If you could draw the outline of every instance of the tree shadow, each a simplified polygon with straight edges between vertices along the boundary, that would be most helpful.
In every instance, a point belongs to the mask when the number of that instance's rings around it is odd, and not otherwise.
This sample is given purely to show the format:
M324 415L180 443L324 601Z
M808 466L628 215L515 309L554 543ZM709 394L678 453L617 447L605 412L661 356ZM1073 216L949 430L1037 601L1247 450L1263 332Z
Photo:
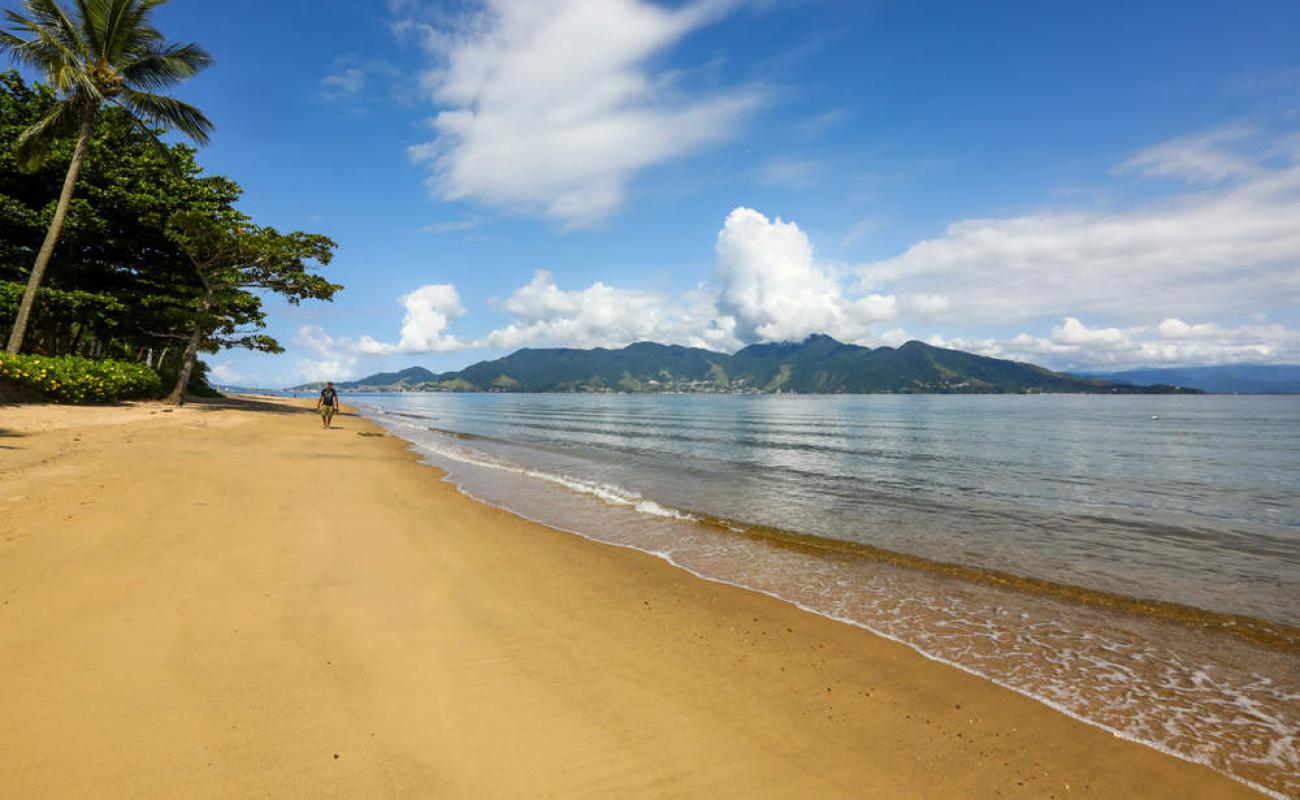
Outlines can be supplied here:
M28 436L29 434L10 429L0 428L0 439L9 438L22 438ZM0 444L0 449L7 450L11 450L24 449L15 445Z
M245 397L223 397L221 398L190 398L185 401L185 406L204 411L223 411L236 410L295 415L316 413L312 408L272 402L255 398Z

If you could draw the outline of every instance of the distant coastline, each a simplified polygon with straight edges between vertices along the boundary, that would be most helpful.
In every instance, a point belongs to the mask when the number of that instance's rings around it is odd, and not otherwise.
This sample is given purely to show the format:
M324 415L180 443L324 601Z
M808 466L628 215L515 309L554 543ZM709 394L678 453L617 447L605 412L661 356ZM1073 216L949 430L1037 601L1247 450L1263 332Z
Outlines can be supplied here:
M1022 394L1049 393L1126 394L1202 394L1201 389L1169 384L1143 385L1134 382L1056 372L1034 364L987 357L911 341L899 347L871 348L843 343L828 336L814 335L802 342L752 345L733 354L643 341L620 349L523 349L498 360L480 362L459 371L438 374L419 367L338 383L339 388L354 392L441 392L723 394ZM315 382L289 388L300 392L320 389L324 383Z

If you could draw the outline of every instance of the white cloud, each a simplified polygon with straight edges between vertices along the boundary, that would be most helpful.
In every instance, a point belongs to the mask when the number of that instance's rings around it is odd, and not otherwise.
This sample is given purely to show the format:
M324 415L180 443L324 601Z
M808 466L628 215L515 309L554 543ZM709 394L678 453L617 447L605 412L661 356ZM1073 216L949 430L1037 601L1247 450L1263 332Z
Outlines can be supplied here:
M924 319L930 319L943 316L951 307L951 301L947 296L940 294L928 294L922 293L906 297L904 304L906 308Z
M355 350L368 355L387 355L399 353L420 353L453 351L462 349L466 345L448 331L453 320L464 316L467 312L461 303L455 286L448 284L425 285L399 299L405 310L399 343L395 344L384 343L367 336L361 337L355 345Z
M1282 325L1266 323L1270 307L1296 312L1300 242L1299 220L1300 167L1284 165L1226 187L1163 206L1114 215L1052 214L956 224L943 239L918 244L900 257L853 270L817 259L812 243L798 225L742 207L730 212L717 236L715 272L692 291L677 296L597 282L580 289L562 289L552 274L543 270L497 305L508 323L475 340L463 339L450 332L452 321L465 313L453 286L426 287L402 299L407 308L400 344L383 344L367 337L345 347L355 353L384 354L466 349L511 349L523 346L619 347L642 339L732 351L751 342L801 340L817 332L869 346L902 344L910 335L897 322L941 319L970 326L986 319L1034 321L1038 326L1011 337L930 335L929 342L987 355L1035 362L1059 369L1121 369L1140 366L1300 361L1300 334ZM1234 327L1221 322L1231 317L1256 321ZM895 293L868 290L883 284Z
M1189 324L1179 319L1170 318L1162 321L1157 327L1157 333L1162 339L1171 340L1208 339L1221 335L1219 327L1213 323Z
M304 383L346 380L354 376L355 362L343 357L343 359L324 360L306 359L300 360L298 367L298 375Z
M850 342L868 338L874 324L892 319L897 315L896 298L873 293L853 300L847 297L840 282L822 265L815 263L811 243L795 223L769 219L753 209L738 208L730 213L717 240L717 280L720 286L718 311L735 319L737 334L742 341L768 341L801 340L814 333L826 333Z
M1149 176L1179 178L1192 183L1215 183L1230 179L1252 176L1259 172L1259 167L1252 159L1226 149L1224 145L1236 144L1252 137L1255 132L1248 128L1233 126L1171 140L1142 150L1117 168L1121 172L1130 171Z
M314 357L300 359L297 364L297 376L304 382L312 382L332 380L345 380L355 376L355 371L359 360L350 343L344 338L332 336L321 327L316 325L303 325L297 331L293 343Z
M644 340L707 346L711 343L707 321L694 317L689 305L674 302L663 295L639 290L614 288L598 281L585 289L565 291L558 288L550 272L537 271L530 282L516 291L499 306L513 318L509 324L492 332L474 344L479 347L509 349L535 343L580 347L618 347Z
M1221 185L1129 211L1108 213L1046 212L1017 217L967 220L951 224L942 236L915 244L900 255L864 266L860 271L864 286L883 287L900 294L941 293L952 299L951 316L972 323L1096 314L1119 322L1140 324L1155 318L1244 314L1256 311L1294 307L1300 294L1300 163L1253 161L1248 168L1237 163L1243 157L1226 150L1216 158L1207 154L1238 140L1221 133L1155 147L1128 163L1150 174L1181 175L1190 179L1225 181ZM1284 149L1276 151L1276 159L1288 155Z
M571 227L591 224L614 212L621 205L628 181L639 172L727 138L761 98L755 90L741 89L694 97L685 96L670 74L652 74L646 63L695 30L729 12L735 2L704 0L669 8L638 0L485 0L480 8L453 21L422 22L408 17L394 28L417 36L438 62L423 79L433 101L444 109L431 120L437 138L410 148L410 158L431 168L430 188L443 200L470 200L522 213L539 214Z
M240 382L244 379L233 366L232 362L225 361L210 368L208 372L209 376L220 384L235 384Z
M367 336L343 346L354 352L370 355L475 349L513 349L527 345L585 347L619 347L645 340L731 351L756 341L800 341L813 333L826 333L846 341L868 344L884 341L876 326L897 317L898 303L895 297L876 294L855 295L847 292L844 277L828 265L816 263L811 243L795 223L771 220L755 210L739 207L728 216L718 236L716 269L712 280L678 296L613 286L598 281L583 289L562 289L550 272L542 271L495 306L509 317L508 323L473 341L451 334L451 322L465 313L453 286L427 286L401 299L407 311L399 344L384 343ZM917 301L934 309L942 306L943 298L927 297ZM902 331L890 331L892 342Z
M1051 331L1051 341L1055 344L1071 347L1112 348L1124 345L1129 341L1125 333L1117 328L1090 328L1076 318L1068 317Z
M344 55L334 60L330 72L319 82L319 96L326 101L340 103L351 103L368 99L402 99L407 90L405 84L400 81L401 71L391 63L378 59L360 59L352 55Z
M348 67L326 76L321 82L322 93L325 98L331 100L339 100L349 98L358 94L366 85L366 71L359 67Z
M1065 370L1121 370L1129 368L1234 363L1271 363L1300 361L1300 333L1280 325L1246 325L1225 329L1213 323L1190 324L1177 319L1167 319L1152 327L1141 326L1127 329L1090 327L1076 318L1066 318L1053 328L1048 338L1021 333L1009 339L966 337L947 338L935 336L927 340L933 345L964 350L988 356L1034 362Z
M904 328L892 328L881 332L875 337L877 346L883 346L898 347L914 338Z

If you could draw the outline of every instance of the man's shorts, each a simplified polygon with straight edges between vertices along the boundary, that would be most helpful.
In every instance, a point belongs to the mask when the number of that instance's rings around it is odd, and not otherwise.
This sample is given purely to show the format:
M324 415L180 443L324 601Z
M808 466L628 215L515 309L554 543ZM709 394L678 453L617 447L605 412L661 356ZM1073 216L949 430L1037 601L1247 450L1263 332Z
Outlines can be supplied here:
M336 410L334 406L330 405L322 405L320 409L321 415L325 417L330 417L334 415Z

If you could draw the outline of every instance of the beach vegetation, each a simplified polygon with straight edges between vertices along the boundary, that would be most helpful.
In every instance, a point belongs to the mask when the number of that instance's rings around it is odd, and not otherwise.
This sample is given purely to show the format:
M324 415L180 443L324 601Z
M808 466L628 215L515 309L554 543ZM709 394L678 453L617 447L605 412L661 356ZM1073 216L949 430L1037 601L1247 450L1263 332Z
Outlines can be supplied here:
M20 353L37 295L66 222L81 169L90 149L91 137L101 111L110 107L131 119L153 139L157 128L177 129L200 144L206 143L212 125L200 110L164 93L211 64L211 57L198 45L169 43L151 23L152 11L167 0L108 0L78 3L66 10L58 0L22 0L21 10L7 9L4 13L8 28L0 32L0 48L15 61L44 75L55 96L42 115L19 133L10 146L20 167L31 169L65 154L56 144L74 140L62 184L9 334L6 353Z
M276 293L293 303L305 299L328 299L339 287L314 280L306 272L329 261L310 257L332 251L333 243L309 233L281 233L259 225L236 208L243 189L229 178L205 173L197 161L198 151L185 144L158 145L158 130L144 129L126 110L111 106L100 111L54 260L32 304L22 352L48 356L74 356L141 363L161 374L165 384L178 384L185 364L191 364L187 394L209 395L202 358L188 357L197 322L201 332L196 350L200 355L231 346L280 353L280 343L266 333L265 296ZM57 158L28 169L17 160L12 144L59 100L51 87L28 83L13 71L0 73L0 337L8 337L28 287L30 266L42 245L65 176ZM204 311L205 276L185 249L185 233L205 226L252 234L238 252L246 258L240 278L228 275L218 282L209 307ZM294 252L302 256L302 273L292 276L298 263L286 258ZM67 155L74 145L64 140L51 146Z
M155 398L161 395L162 383L159 374L144 364L104 359L90 359L73 356L50 357L35 355L16 355L4 353L0 355L0 381L7 381L43 399L66 403L102 403L133 399Z
M282 233L274 228L254 225L249 217L234 211L217 215L197 211L178 214L169 222L168 235L185 254L201 284L201 294L189 320L188 338L170 402L182 401L200 348L242 347L268 352L282 352L283 348L271 337L239 330L235 310L250 298L257 299L250 291L273 292L294 306L306 299L330 300L342 287L311 271L315 264L326 265L331 261L336 244L326 236L300 232Z

